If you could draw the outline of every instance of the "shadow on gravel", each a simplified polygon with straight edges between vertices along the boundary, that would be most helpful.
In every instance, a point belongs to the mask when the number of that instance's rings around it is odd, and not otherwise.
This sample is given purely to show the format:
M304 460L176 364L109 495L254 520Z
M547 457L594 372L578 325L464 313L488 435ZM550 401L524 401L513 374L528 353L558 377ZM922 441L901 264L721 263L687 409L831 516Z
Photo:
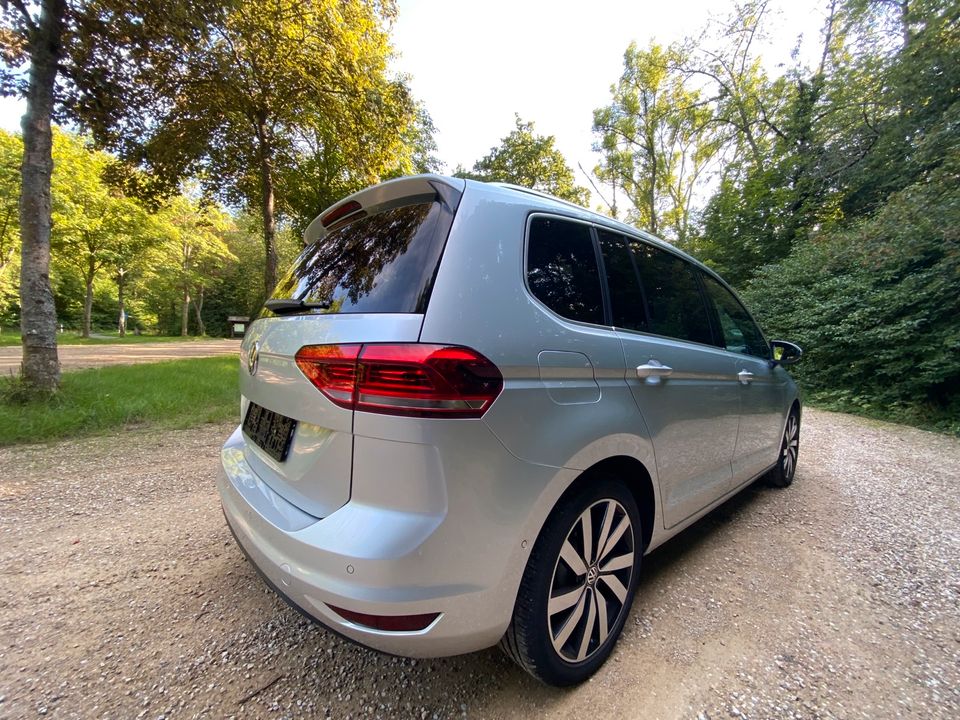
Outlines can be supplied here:
M683 563L685 557L696 550L713 535L730 523L734 523L741 518L742 514L770 493L775 491L763 485L763 481L757 481L702 518L644 558L640 578L640 587L655 585L660 577L672 571L678 563Z

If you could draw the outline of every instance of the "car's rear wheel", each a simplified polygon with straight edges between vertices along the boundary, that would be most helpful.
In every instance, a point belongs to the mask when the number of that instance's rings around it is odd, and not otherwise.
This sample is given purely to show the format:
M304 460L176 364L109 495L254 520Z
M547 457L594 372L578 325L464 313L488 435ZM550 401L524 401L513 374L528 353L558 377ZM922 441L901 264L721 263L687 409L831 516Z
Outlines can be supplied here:
M602 478L585 484L551 515L536 542L523 576L512 621L500 645L522 668L546 683L559 686L576 684L589 678L607 659L623 627L634 596L642 551L641 521L634 497L622 484L612 479Z
M792 484L796 470L799 450L800 426L800 420L798 410L792 409L785 425L784 434L781 445L781 449L777 464L767 475L767 483L774 487L783 488Z

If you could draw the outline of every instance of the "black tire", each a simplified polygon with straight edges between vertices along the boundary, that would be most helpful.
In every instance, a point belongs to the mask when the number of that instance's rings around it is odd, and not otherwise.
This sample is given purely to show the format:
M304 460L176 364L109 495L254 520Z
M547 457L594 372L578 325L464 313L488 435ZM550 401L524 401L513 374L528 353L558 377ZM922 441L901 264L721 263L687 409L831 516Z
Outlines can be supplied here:
M556 508L545 524L533 548L520 585L512 620L500 644L505 653L530 674L550 686L569 686L583 682L596 672L608 658L628 616L636 589L643 547L643 536L639 512L634 498L623 484L611 478L597 477L586 482ZM591 528L590 544L584 543L585 527ZM630 525L618 536L624 517ZM578 565L586 571L579 574L573 565ZM584 563L584 555L590 555L591 564ZM579 591L578 600L566 604ZM601 624L606 623L605 638Z
M767 473L766 482L770 487L783 488L790 486L794 479L799 455L800 443L800 418L798 410L794 407L790 412L785 427L779 456L776 465Z

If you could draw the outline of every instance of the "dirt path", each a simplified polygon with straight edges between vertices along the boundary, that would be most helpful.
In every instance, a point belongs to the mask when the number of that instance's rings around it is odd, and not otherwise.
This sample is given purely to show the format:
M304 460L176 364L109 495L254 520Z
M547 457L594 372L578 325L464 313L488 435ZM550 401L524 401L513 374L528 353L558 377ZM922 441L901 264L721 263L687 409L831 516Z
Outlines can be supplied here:
M386 657L344 642L300 617L267 591L239 552L224 525L213 484L219 444L231 428L223 426L0 450L0 717L160 718L219 717L486 718L958 718L960 710L960 442L934 434L810 410L805 417L803 452L795 486L785 491L750 489L646 559L639 593L620 645L600 674L582 687L562 692L537 685L494 649L458 658L419 662Z
M216 339L179 342L173 341L169 342L125 344L77 345L59 345L58 350L61 366L64 370L68 370L118 364L130 364L147 363L175 359L208 357L219 355L238 355L240 344L240 339ZM5 375L18 371L21 361L21 347L0 347L0 374Z

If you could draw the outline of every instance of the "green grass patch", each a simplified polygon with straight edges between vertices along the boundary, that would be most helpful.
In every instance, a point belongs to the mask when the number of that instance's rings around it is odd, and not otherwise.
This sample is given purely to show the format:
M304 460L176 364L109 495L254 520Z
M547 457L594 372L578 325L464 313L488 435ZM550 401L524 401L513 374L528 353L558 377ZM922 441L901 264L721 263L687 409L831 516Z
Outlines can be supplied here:
M22 402L22 386L14 379L6 380L0 390L0 446L90 435L127 427L154 426L165 428L184 428L211 422L220 422L237 417L239 412L238 363L235 357L213 357L75 371L63 374L61 390L52 397Z
M83 338L78 334L70 332L64 332L57 335L57 345L91 345L114 344L132 344L166 342L189 342L194 341L199 342L218 338L190 336L186 337L176 336L139 335L128 334L122 337L114 333L94 333L95 337ZM20 346L21 342L19 331L5 329L0 335L0 347Z

